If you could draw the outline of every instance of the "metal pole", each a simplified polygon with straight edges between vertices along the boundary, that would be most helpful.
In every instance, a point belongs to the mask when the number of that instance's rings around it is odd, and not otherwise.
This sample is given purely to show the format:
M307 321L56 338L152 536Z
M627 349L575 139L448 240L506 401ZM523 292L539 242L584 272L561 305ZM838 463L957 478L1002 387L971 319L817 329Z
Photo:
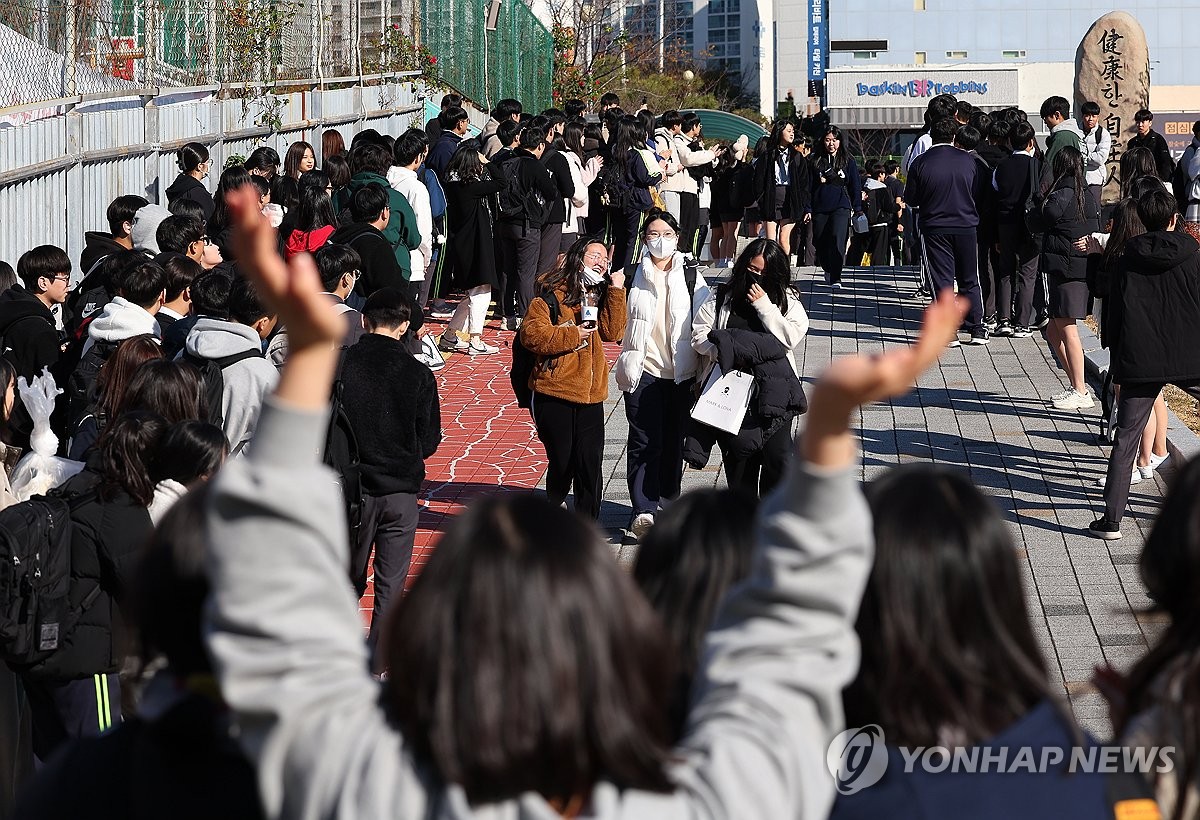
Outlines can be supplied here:
M77 95L78 25L78 15L79 11L78 0L68 0L67 5L64 58L63 97L72 97Z
M658 0L657 28L658 48L658 69L660 73L664 71L665 67L665 0Z

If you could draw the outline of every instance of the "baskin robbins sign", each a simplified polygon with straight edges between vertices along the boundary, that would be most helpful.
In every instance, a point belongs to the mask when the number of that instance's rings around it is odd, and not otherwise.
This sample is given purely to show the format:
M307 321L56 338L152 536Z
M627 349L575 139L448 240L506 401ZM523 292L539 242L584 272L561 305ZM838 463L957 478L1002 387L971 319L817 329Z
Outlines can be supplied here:
M856 83L857 96L862 97L866 96L873 97L898 96L916 98L927 98L949 93L957 97L970 94L985 96L988 92L988 81L965 80L958 82L939 82L926 79L914 79L907 82L890 82L886 81L876 84Z

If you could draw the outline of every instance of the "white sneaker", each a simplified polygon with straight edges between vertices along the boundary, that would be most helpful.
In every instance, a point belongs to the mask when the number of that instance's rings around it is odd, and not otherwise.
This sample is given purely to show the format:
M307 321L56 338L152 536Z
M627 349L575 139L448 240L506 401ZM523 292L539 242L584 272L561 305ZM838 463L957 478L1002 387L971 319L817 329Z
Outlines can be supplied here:
M477 355L484 355L495 354L499 352L499 347L487 344L480 339L472 339L467 348L467 353L472 356Z
M641 539L650 529L653 525L655 521L654 515L650 513L641 513L634 518L630 529L635 538Z
M1152 453L1150 457L1150 463L1149 467L1151 470L1155 470L1168 460L1170 453L1159 456Z
M1141 482L1145 476L1141 473L1141 468L1135 467L1132 472L1130 484L1131 486ZM1095 481L1095 486L1102 488L1106 486L1106 476L1102 476Z
M1054 407L1061 410L1075 410L1088 409L1095 406L1095 402L1089 392L1079 393L1072 390L1069 394L1060 400L1052 402Z
M438 346L440 350L447 352L467 352L469 348L469 344L460 338L456 333L449 332L442 335L439 339Z
M1065 399L1074 393L1074 389L1068 389L1052 395L1049 400L1052 403L1056 403Z

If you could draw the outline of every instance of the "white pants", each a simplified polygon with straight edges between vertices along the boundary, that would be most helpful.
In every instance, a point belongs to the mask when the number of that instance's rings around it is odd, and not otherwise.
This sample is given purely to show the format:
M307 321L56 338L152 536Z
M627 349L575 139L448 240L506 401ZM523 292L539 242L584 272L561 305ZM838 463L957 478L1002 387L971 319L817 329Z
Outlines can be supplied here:
M466 297L459 302L448 324L448 331L466 332L470 335L478 335L482 334L486 318L487 311L491 301L491 285L482 285L466 290Z

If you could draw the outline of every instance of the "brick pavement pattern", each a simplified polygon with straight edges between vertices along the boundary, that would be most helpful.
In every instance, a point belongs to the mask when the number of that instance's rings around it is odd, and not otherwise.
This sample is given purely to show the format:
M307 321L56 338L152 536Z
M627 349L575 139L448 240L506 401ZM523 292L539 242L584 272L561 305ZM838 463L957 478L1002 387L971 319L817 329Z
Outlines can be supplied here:
M1105 706L1088 680L1095 665L1106 661L1123 670L1141 655L1162 625L1141 613L1150 605L1138 577L1137 557L1161 500L1163 476L1133 486L1121 541L1106 543L1087 536L1086 527L1103 509L1101 490L1094 483L1105 471L1107 449L1097 444L1097 409L1079 412L1055 410L1046 399L1066 386L1043 338L993 339L989 346L951 349L907 397L863 409L859 421L863 452L862 476L867 481L894 465L930 461L964 470L997 504L1009 526L1018 554L1035 631L1051 672L1084 727L1103 739L1110 735ZM475 358L454 354L438 377L446 439L429 466L413 568L423 566L446 519L483 492L529 490L544 481L545 459L528 414L516 407L508 382L511 333L501 333L491 322L486 336L502 345L501 354ZM851 353L868 354L911 341L919 325L923 305L912 297L917 277L906 269L846 269L843 291L833 292L822 284L820 272L796 269L794 279L812 324L801 354L805 379L812 380L834 356ZM605 497L600 520L621 563L633 563L637 546L624 530L632 514L625 477L626 419L615 383L606 404ZM707 469L685 471L684 489L724 485L717 449Z

